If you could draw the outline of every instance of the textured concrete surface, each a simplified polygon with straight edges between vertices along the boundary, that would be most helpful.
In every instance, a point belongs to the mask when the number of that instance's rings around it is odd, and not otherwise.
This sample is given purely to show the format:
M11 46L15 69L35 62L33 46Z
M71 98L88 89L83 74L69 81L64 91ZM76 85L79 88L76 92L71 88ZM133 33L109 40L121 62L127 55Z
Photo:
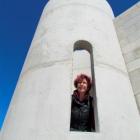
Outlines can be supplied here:
M139 110L140 112L140 2L137 3L137 4L115 19L114 22L116 29L117 33L120 43L122 51L125 61L130 78L132 85L133 89L136 99Z
M140 140L140 120L133 93L126 69L113 23L113 15L110 7L105 0L51 0L45 8L40 21L25 63L18 83L6 117L2 131L2 140L78 140L133 140ZM79 70L88 73L90 68L89 58L88 54L82 55L82 58L74 56L74 45L79 39L90 43L92 47L92 51L94 59L95 82L96 86L97 118L98 131L94 132L69 132L71 105L71 95L73 91L72 85L75 71ZM75 61L80 64L78 68L75 65ZM81 59L80 62L76 59Z

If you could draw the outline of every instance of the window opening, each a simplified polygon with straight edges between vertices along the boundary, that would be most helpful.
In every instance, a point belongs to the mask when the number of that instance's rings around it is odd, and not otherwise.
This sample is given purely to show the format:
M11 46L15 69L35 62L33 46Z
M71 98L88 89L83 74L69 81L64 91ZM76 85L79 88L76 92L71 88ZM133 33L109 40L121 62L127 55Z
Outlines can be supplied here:
M93 53L91 44L89 42L80 40L82 41L78 41L74 44L73 61L73 84L72 82L73 87L73 91L71 101L71 114L70 127L70 131L74 131L91 132L97 132L98 130L97 104L96 95L94 72Z

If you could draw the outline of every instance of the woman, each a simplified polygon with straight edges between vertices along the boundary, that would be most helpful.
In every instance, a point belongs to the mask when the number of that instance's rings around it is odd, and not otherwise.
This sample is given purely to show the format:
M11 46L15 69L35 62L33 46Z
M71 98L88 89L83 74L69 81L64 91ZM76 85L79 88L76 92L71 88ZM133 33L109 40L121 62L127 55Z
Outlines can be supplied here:
M87 75L83 74L79 75L78 75L74 82L74 87L75 85L76 90L74 90L74 92L72 96L71 113L71 119L70 130L73 131L85 131L90 132L95 130L94 121L93 109L92 104L92 98L89 94L89 92L91 88L91 80Z

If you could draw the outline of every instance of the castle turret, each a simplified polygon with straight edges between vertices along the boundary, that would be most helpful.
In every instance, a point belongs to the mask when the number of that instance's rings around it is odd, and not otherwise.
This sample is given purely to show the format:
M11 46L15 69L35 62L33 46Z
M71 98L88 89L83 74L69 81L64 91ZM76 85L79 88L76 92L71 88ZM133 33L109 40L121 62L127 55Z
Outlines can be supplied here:
M121 52L119 43L116 34L113 22L114 17L110 7L106 0L50 0L44 9L38 26L24 65L6 117L2 131L2 140L78 140L133 140L140 140L140 120L135 100L124 62ZM71 96L73 89L73 81L76 75L81 73L85 73L91 76L94 83L92 86L92 95L94 99L93 106L94 112L95 132L84 132L70 131ZM73 56L77 51L76 58Z

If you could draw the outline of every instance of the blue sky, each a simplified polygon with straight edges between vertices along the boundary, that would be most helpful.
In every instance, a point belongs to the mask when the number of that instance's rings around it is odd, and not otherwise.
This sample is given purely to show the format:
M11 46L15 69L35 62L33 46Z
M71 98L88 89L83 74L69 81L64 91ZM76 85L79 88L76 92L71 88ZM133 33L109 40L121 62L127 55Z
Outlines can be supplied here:
M42 12L43 8L47 2L47 0L15 0L0 0L0 129L2 126L2 124L6 113L17 82L23 64L29 48L32 40L40 17ZM115 16L117 16L130 7L140 0L108 0L114 12Z

